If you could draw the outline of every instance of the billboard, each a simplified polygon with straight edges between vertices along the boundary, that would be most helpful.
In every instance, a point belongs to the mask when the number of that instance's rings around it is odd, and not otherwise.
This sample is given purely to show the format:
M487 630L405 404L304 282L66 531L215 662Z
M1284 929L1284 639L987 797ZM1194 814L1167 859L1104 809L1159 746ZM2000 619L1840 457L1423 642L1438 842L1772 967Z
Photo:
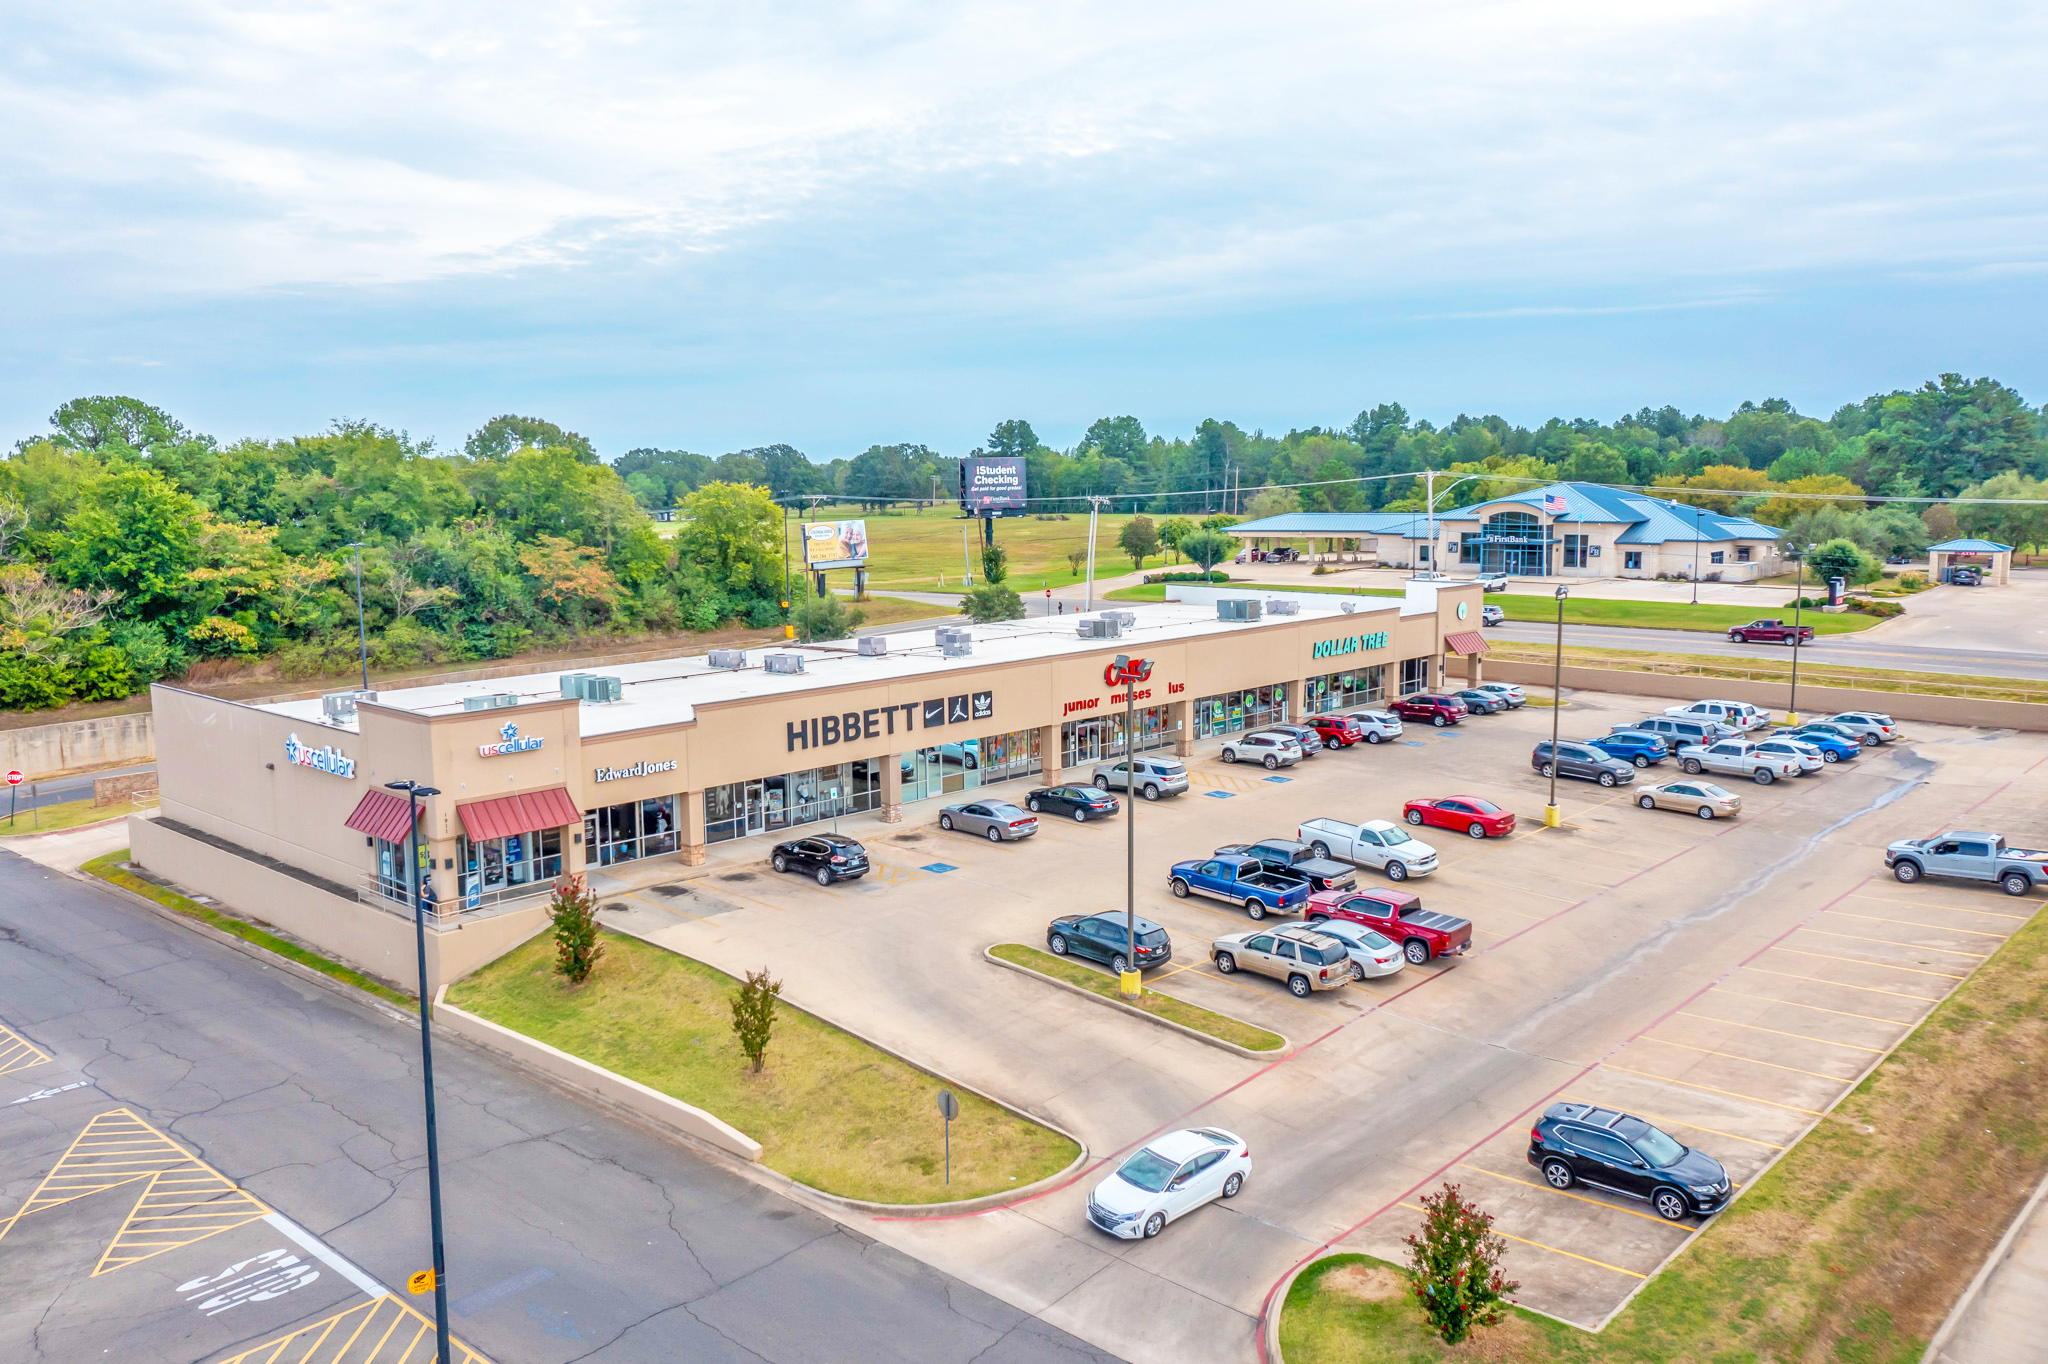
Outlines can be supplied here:
M961 461L961 507L971 514L1021 514L1026 508L1026 462L1023 458L1005 457L968 457Z
M804 562L808 569L819 570L865 566L868 555L868 544L864 521L812 521L801 523Z

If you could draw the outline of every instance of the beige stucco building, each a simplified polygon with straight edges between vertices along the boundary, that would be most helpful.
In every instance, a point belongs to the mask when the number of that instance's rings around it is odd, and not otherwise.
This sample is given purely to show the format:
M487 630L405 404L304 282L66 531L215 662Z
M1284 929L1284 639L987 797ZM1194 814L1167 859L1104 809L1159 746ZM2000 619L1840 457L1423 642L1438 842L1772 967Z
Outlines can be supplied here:
M1417 590L1405 601L1296 595L1291 614L1264 611L1265 596L1209 590L1262 604L1259 620L1222 619L1213 600L1140 608L1115 638L1081 636L1074 616L1026 621L625 665L595 679L555 673L260 705L234 703L158 685L153 691L162 800L159 819L133 821L137 862L395 981L412 982L406 867L407 798L386 783L411 780L439 792L423 801L419 830L436 939L430 973L446 979L498 954L542 925L548 889L561 877L660 859L690 866L719 844L759 837L764 845L826 820L898 821L985 787L1016 796L1033 785L1088 779L1093 763L1125 751L1123 694L1103 674L1119 652L1152 659L1151 679L1136 692L1136 748L1194 753L1205 739L1319 711L1371 703L1440 684L1446 651L1478 653L1479 589Z

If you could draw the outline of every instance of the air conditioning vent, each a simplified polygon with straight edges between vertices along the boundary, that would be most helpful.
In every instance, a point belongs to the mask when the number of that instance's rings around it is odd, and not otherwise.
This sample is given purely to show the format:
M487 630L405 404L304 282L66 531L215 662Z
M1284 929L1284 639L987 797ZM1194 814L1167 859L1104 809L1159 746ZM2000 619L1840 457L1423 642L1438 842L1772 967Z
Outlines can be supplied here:
M709 653L708 661L710 667L718 669L743 669L746 665L745 652L737 650L714 650Z
M519 698L512 694L491 694L487 695L465 697L463 703L465 711L480 711L515 706L519 705Z
M796 674L803 673L805 669L805 658L802 654L788 653L770 653L763 656L763 667L766 672L774 674Z
M579 673L573 673L560 676L561 693L562 697L594 702L618 702L622 695L622 680L615 676L603 676Z
M1341 612L1348 614L1355 612L1357 603L1349 601L1344 601L1339 603Z
M356 715L359 701L375 701L379 694L373 690L359 690L325 694L321 697L323 716L333 720L343 720L352 718Z
M856 648L858 656L875 657L886 656L888 649L887 636L876 635L860 637L856 640Z
M1229 621L1256 621L1262 618L1261 602L1253 599L1237 598L1226 598L1217 600L1217 619Z
M1079 638L1106 639L1113 639L1121 637L1123 627L1120 621L1105 616L1104 618L1088 618L1077 622L1077 633Z
M1136 613L1128 610L1106 610L1101 613L1103 619L1115 622L1123 628L1128 629L1134 628L1137 620Z
M1298 615L1300 610L1300 604L1297 600L1277 599L1266 599L1264 606L1265 614L1276 616L1291 616Z

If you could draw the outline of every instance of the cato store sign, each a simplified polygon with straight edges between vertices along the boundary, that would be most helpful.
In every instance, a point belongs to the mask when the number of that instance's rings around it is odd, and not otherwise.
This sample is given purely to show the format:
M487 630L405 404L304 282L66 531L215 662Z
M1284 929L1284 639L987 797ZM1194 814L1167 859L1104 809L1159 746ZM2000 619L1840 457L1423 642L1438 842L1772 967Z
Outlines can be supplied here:
M500 731L500 742L480 745L478 750L481 757L490 757L537 750L543 746L544 738L537 736L520 737L517 723L508 723Z
M1388 634L1382 631L1345 637L1316 643L1312 649L1312 659L1322 659L1357 652L1387 648L1388 644Z
M295 733L288 735L285 745L285 754L289 763L353 780L355 774L355 761L336 748L330 746L318 748L307 747Z

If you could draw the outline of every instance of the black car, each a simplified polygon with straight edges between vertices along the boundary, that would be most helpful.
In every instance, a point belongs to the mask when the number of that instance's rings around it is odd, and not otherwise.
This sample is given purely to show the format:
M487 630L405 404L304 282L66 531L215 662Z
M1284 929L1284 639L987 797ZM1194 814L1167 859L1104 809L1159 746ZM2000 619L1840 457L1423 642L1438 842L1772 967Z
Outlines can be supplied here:
M1033 790L1028 793L1024 803L1031 812L1069 815L1079 822L1085 822L1091 818L1116 814L1120 808L1119 800L1102 789L1085 786L1058 786Z
M1579 1103L1558 1103L1548 1108L1532 1132L1528 1158L1552 1187L1562 1190L1581 1184L1646 1201L1660 1217L1677 1222L1689 1213L1707 1217L1725 1207L1733 1195L1732 1180L1720 1162L1679 1142L1645 1120L1618 1111Z
M1555 763L1557 776L1596 780L1603 788L1633 782L1637 771L1632 763L1611 756L1589 744L1566 741L1558 744ZM1532 766L1540 775L1549 776L1552 763L1552 744L1547 740L1536 745L1532 755Z
M859 878L871 868L863 845L852 839L826 832L777 844L771 851L771 863L777 872L796 870L810 875L822 886L838 880Z
M1126 968L1129 939L1124 916L1115 914L1074 916L1054 920L1048 927L1047 942L1054 955L1077 955L1106 963L1120 975ZM1135 921L1137 940L1138 969L1142 971L1164 965L1172 956L1170 939L1165 928L1139 916Z

